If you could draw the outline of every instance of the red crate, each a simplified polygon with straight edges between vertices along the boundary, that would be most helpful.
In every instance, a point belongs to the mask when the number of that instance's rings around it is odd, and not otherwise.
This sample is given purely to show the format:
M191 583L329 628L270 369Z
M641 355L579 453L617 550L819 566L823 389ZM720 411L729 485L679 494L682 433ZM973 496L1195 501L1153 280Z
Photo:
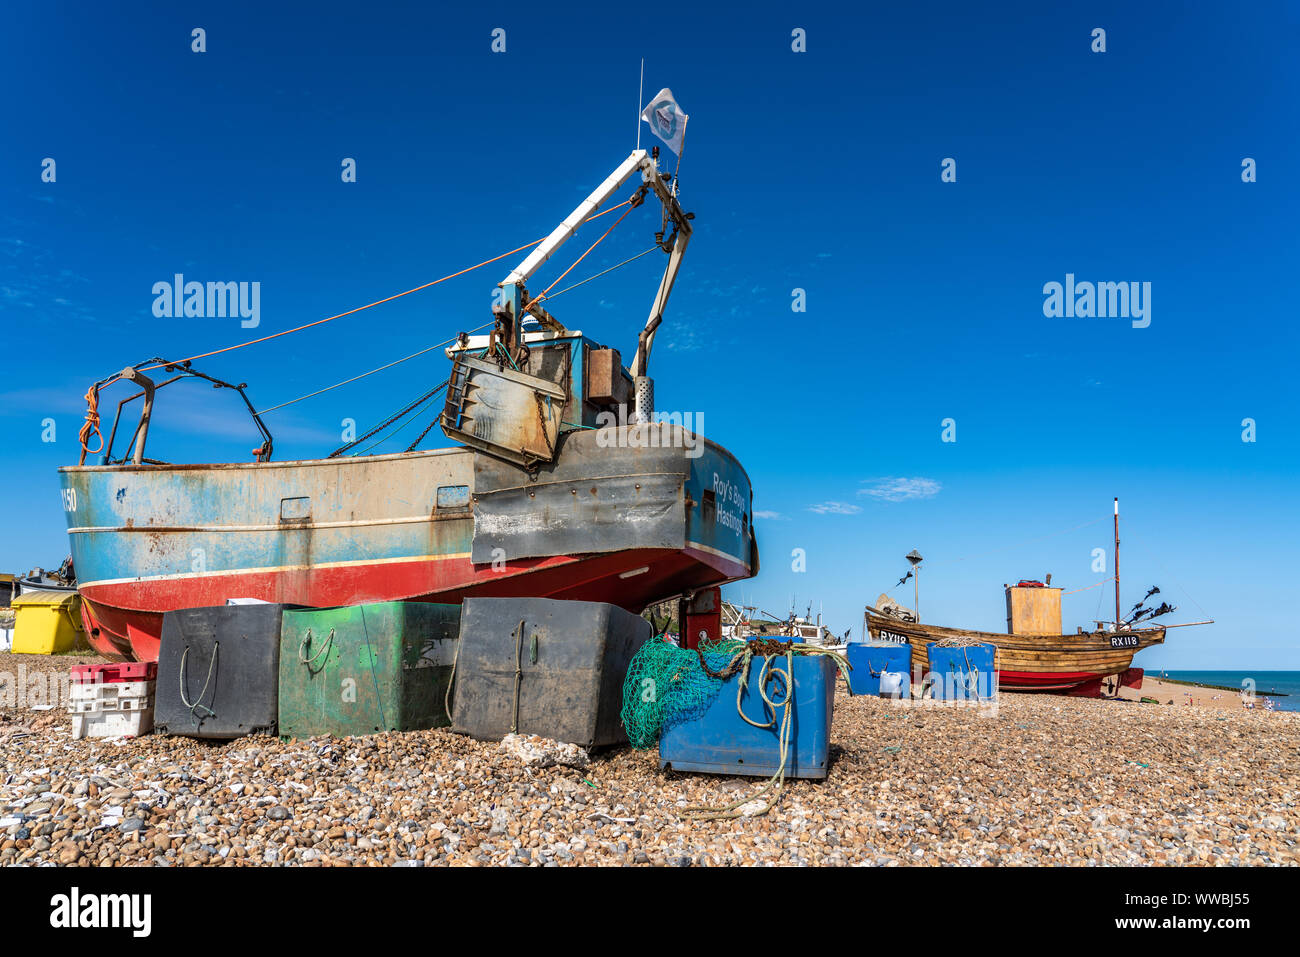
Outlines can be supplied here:
M157 662L121 662L73 666L71 670L71 681L75 683L108 683L156 680Z

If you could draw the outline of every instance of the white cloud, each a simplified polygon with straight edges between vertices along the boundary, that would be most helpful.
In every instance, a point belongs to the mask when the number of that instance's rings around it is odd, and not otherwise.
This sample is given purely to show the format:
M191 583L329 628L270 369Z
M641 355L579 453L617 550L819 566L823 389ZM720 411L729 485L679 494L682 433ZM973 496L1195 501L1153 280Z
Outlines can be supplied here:
M673 337L667 341L667 347L670 351L693 352L699 350L704 343L702 335L689 327L674 330Z
M782 520L784 517L780 512L765 510L756 510L752 515L756 519Z
M846 515L859 513L861 510L860 506L834 501L830 501L822 503L808 506L808 510L818 514L833 514Z
M891 477L874 480L865 487L858 490L858 495L866 495L879 500L897 502L929 498L938 494L942 486L937 480L920 477Z

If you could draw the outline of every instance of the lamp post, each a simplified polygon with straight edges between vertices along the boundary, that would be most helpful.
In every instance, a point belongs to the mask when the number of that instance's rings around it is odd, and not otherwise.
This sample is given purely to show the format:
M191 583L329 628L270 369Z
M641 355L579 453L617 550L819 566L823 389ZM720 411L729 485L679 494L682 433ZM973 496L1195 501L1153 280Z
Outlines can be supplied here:
M917 550L913 549L910 553L905 556L906 560L911 564L914 582L914 607L917 623L919 623L919 571L920 565L923 559Z

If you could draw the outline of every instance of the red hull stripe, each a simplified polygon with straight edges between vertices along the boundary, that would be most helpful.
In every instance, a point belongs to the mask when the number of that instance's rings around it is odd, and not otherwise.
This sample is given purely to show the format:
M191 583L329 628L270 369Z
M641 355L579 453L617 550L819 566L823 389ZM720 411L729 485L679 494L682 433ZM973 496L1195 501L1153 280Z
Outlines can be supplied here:
M1003 690L1045 691L1064 690L1076 687L1082 684L1108 676L1114 672L1026 672L1005 670L998 672L998 687Z
M90 583L82 588L83 611L92 645L103 654L156 661L163 613L178 608L220 605L228 598L245 597L321 608L393 600L427 600L457 603L470 596L545 597L608 602L636 612L660 597L748 575L744 566L711 553L689 548L633 551L575 557L565 556L509 562L497 570L489 565L475 566L467 557L297 569L206 574L188 578Z
M1001 671L999 675L999 687L1011 690L1052 690L1070 688L1094 679L1102 678L1107 673L1089 672L1019 672Z

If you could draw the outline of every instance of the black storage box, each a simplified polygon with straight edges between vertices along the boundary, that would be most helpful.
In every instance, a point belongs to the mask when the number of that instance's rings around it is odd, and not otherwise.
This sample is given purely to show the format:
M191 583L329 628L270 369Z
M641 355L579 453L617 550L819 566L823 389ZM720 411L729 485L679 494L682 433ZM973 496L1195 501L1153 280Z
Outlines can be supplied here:
M172 610L164 614L155 693L154 727L159 732L203 738L226 739L257 733L277 734L280 632L283 611L303 606L276 603L219 606Z
M622 686L631 657L653 633L649 622L612 604L535 598L468 598L463 602L459 648L453 681L452 729L482 740L499 740L513 729L587 747L617 744L628 740L621 723Z

